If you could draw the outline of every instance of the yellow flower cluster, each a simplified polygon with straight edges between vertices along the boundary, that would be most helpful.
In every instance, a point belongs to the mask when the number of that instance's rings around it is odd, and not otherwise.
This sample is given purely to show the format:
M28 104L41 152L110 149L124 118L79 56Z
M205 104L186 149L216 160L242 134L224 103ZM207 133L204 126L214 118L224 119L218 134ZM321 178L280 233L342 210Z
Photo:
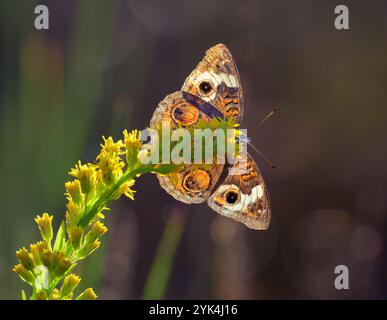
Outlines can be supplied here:
M103 212L109 209L108 204L112 201L124 195L133 200L135 192L132 188L136 178L145 173L155 173L168 174L177 170L178 166L171 164L153 164L143 165L139 159L139 154L141 146L141 134L137 129L129 133L126 129L123 133L123 140L114 141L111 137L102 139L101 150L94 163L83 164L79 161L69 173L74 179L65 183L67 201L65 219L61 224L55 235L52 228L53 216L45 213L35 219L41 233L42 241L30 245L29 251L24 247L17 251L16 255L19 262L12 270L20 276L20 278L32 287L32 293L28 298L33 299L73 299L74 292L81 280L77 275L71 273L78 261L85 258L100 246L100 239L108 230L102 221L104 217ZM236 127L233 122L214 120L209 123L203 123L199 125L212 129L221 127L225 129ZM96 295L92 289L88 288L76 297L79 299L96 299ZM22 290L22 298L27 299L27 295Z
M59 231L53 249L51 247L52 233L52 221L53 217L45 213L41 216L37 216L35 220L37 223L44 241L40 241L30 245L30 251L23 247L16 252L16 256L20 262L13 269L20 277L24 281L33 287L33 292L32 299L71 299L73 296L73 291L79 282L80 278L72 274L65 277L72 269L75 265L67 255L57 240L62 236ZM60 290L55 287L64 276L65 279ZM22 297L26 297L24 291Z
M30 245L30 251L23 247L16 254L19 262L13 269L21 278L33 288L31 299L71 299L74 291L81 279L77 276L70 273L80 259L84 259L100 246L100 239L108 230L101 220L104 218L103 211L107 210L108 203L124 195L132 199L135 191L131 189L134 184L134 177L143 171L136 171L140 166L137 157L141 144L139 131L135 130L130 133L124 130L124 141L114 141L111 137L102 139L101 150L94 163L83 164L79 161L69 173L74 179L65 183L67 201L65 218L58 230L53 245L54 234L52 225L54 217L45 213L35 219L40 231L43 241ZM96 295L90 287L79 295L76 299L95 299ZM24 291L22 296L26 298Z

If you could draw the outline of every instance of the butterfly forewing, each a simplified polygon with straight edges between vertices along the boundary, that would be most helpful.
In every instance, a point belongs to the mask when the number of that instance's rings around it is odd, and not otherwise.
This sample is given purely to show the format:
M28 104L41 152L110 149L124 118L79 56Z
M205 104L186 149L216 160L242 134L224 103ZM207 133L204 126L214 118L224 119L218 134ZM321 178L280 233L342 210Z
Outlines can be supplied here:
M207 50L204 58L192 72L186 80L181 90L189 92L201 98L217 107L227 118L234 117L238 120L241 119L243 111L243 97L241 83L238 71L232 55L226 46L221 43Z

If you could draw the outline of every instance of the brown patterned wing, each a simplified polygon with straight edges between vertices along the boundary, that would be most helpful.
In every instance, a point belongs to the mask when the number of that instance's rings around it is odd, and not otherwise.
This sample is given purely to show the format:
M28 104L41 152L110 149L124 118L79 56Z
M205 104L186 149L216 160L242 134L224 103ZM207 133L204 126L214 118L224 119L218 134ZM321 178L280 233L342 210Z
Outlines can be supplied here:
M241 174L228 175L222 183L217 188L208 200L208 205L215 211L220 214L241 222L251 229L264 230L268 228L270 223L271 211L269 199L264 181L254 160L249 155L245 161L240 160L233 165L233 169L244 166L247 170Z
M204 58L186 80L180 92L176 92L166 97L158 106L150 122L150 127L155 128L164 120L170 121L172 129L179 126L188 127L192 126L202 119L207 121L215 117L227 118L234 117L238 120L242 114L243 98L239 75L235 63L229 50L223 44L219 44L206 51ZM178 172L171 175L157 175L161 186L171 195L178 200L187 203L199 203L207 201L221 174L225 165L212 165L209 169L195 170L191 165L187 165Z
M207 50L204 58L192 72L185 82L181 89L194 95L199 97L217 107L227 118L234 117L238 120L242 117L243 109L243 97L241 83L237 67L231 54L227 47L223 44L218 44Z
M201 203L207 200L211 193L223 170L224 165L217 165L213 164L207 170L194 168L192 165L186 165L179 171L172 174L163 175L157 174L161 187L165 189L169 194L179 201L190 204L193 203ZM165 99L161 101L156 109L150 122L150 128L155 129L159 126L162 121L169 121L172 130L180 126L185 127L193 126L201 119L209 121L212 115L210 113L201 111L201 109L210 110L214 106L208 106L205 102L201 101L193 103L188 100L184 92L179 91L165 97Z

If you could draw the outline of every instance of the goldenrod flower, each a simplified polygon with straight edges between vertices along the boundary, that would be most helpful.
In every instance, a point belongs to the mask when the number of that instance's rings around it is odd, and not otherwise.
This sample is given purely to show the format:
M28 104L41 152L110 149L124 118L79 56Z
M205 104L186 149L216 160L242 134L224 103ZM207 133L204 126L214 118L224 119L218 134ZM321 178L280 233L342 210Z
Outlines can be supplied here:
M41 216L37 215L37 217L35 219L41 233L43 239L49 243L50 243L53 237L53 233L52 224L53 216L50 216L46 213L45 213Z
M62 296L62 299L65 300L72 300L73 296L73 293L70 293L70 294L66 296Z
M135 181L135 180L131 179L133 180L131 180L124 184L124 188L126 189L123 193L124 195L132 200L134 200L134 194L136 191L130 188L134 185Z
M43 241L40 241L35 244L31 244L30 247L30 251L34 261L35 265L39 265L42 264L42 256L44 251L47 250L48 250L48 246L47 242Z
M69 172L70 175L76 178L80 181L82 191L86 194L88 194L94 191L96 176L95 169L95 165L90 164L86 164L82 165L80 160L77 165Z
M102 150L101 148L101 153L108 153L113 156L117 156L122 154L122 150L123 144L121 140L119 140L116 142L110 137L106 139L107 138L103 137L104 142L105 143L101 144Z
M63 284L61 288L60 293L62 297L65 297L71 294L81 281L81 278L74 274L71 274L66 277L65 278Z
M83 202L84 196L82 193L81 188L81 184L79 180L75 180L73 181L69 181L65 183L65 187L67 192L66 195L68 195L75 203L80 204Z
M126 159L129 167L133 165L137 162L138 152L140 148L142 143L141 140L141 134L138 130L134 130L129 133L127 130L123 130L124 137L124 141L126 149Z
M33 257L34 262L38 265L41 264L41 260L40 255L39 248L37 244L31 244L30 247L30 251Z
M141 132L137 130L133 130L130 132L129 133L126 129L123 131L124 137L124 142L127 149L133 148L133 147L138 149L141 145Z
M60 292L56 287L54 290L53 288L53 290L49 297L50 300L60 300L61 297Z
M80 212L81 210L79 206L75 203L71 201L70 200L67 204L67 208L66 215L65 215L68 228L68 230L77 225L81 216Z
M33 284L34 280L34 278L33 273L25 268L22 264L18 264L11 270L13 271L19 275L21 279L30 284Z
M67 258L63 252L62 252L55 251L50 253L50 259L48 267L50 272L53 274L53 277L61 276L62 275L71 267L71 263L68 258Z
M134 194L136 191L130 188L134 185L135 181L136 180L132 179L122 184L117 192L114 196L114 199L117 199L123 195L124 195L131 199L132 200L134 200Z
M28 270L32 271L34 267L34 264L33 257L27 250L27 249L23 247L17 251L16 252L16 256L19 260L22 265Z
M98 297L97 296L93 290L92 288L88 288L83 292L75 299L80 300L94 300Z
M119 157L115 157L108 153L101 153L98 158L98 162L97 167L98 165L99 173L104 183L108 185L114 183L123 173L123 169L125 165L120 159Z
M122 170L125 165L120 156L124 152L120 151L123 145L121 140L114 142L110 136L107 140L104 136L104 144L101 144L102 149L100 153L97 157L97 165L103 180L107 184L113 183L121 176L123 172Z
M85 243L88 244L92 243L108 231L108 229L102 222L98 221L96 221L93 225L90 230L86 235L85 238Z
M83 235L83 229L79 227L71 227L69 234L69 236L71 240L72 246L76 249L78 249L79 248L81 244L81 240Z
M30 252L25 247L17 251L16 256L20 262L12 269L33 288L30 299L69 299L73 298L73 292L80 282L80 278L74 274L67 275L76 265L80 260L85 258L100 246L100 239L109 229L99 220L104 218L102 212L109 210L108 206L110 202L124 195L133 200L135 192L132 188L136 178L145 173L154 173L169 174L179 169L180 165L168 164L143 165L139 160L139 153L142 145L140 132L136 130L129 132L126 129L123 133L124 138L115 142L111 137L103 138L100 151L94 163L83 164L79 161L69 173L75 179L65 184L67 202L66 206L65 223L61 223L52 246L53 234L52 223L53 217L45 213L41 216L37 216L35 220L39 227L43 241L30 245ZM222 129L237 128L231 120L223 120L213 119L209 122L200 121L197 128ZM93 290L89 288L79 295L76 299L96 299L97 297ZM189 128L192 132L195 128ZM61 280L63 284L59 287Z
M89 255L101 245L100 241L96 240L90 243L85 243L83 247L79 250L78 255L79 258L82 259L88 256Z
M47 300L47 294L43 291L41 291L36 294L36 299L39 300Z
M96 217L100 219L105 219L105 215L100 212L98 213L97 213ZM104 211L108 211L111 209L107 207L105 207L101 210Z

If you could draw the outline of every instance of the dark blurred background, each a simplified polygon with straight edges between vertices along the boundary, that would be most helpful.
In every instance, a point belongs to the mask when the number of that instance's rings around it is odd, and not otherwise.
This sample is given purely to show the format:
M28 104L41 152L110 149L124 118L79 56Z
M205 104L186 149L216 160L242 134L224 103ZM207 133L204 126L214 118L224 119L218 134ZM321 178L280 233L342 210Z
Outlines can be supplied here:
M145 129L159 101L179 88L210 46L222 42L229 47L238 65L245 96L245 117L241 127L251 129L276 106L279 113L253 135L254 144L278 165L278 170L273 170L254 154L267 183L272 205L272 223L268 231L254 231L214 213L205 204L188 206L178 203L161 189L154 175L143 176L136 185L136 201L122 199L114 203L106 221L111 228L100 249L80 266L84 286L93 286L101 298L112 299L163 298L179 299L234 298L256 299L387 298L387 219L387 127L387 3L383 1L309 1L305 0L215 1L54 0L48 1L0 0L0 298L17 299L24 284L10 271L16 261L15 250L39 239L33 216L46 211L55 215L56 225L65 215L64 185L69 170L78 159L89 163L97 156L102 135L121 138L122 129ZM45 3L50 11L50 29L38 31L34 27L34 7ZM334 29L334 9L339 3L349 6L350 30ZM349 290L336 291L334 269L339 263L349 267Z

